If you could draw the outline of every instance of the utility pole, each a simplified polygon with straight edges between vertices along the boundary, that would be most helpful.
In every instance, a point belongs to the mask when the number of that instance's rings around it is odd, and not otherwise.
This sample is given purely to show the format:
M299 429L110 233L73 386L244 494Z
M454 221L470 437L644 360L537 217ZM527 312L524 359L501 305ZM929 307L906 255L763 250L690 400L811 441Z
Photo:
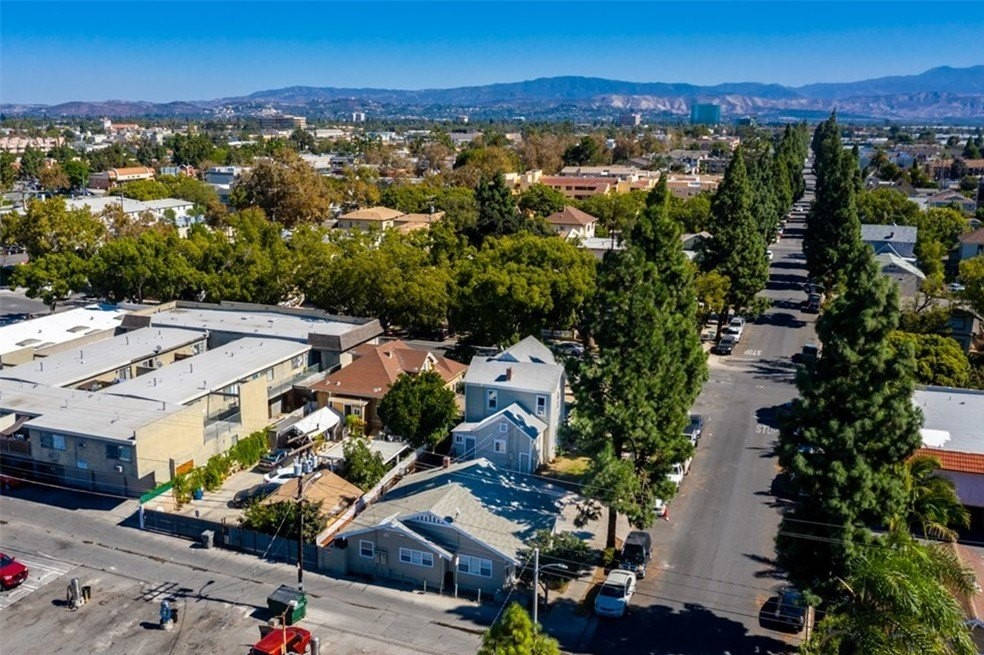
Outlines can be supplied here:
M297 533L298 537L297 544L297 569L298 591L303 592L303 553L304 549L303 534L303 470L297 478Z
M533 617L533 623L535 627L538 623L538 596L539 574L539 547L534 548L534 568L533 591L533 607L532 611Z

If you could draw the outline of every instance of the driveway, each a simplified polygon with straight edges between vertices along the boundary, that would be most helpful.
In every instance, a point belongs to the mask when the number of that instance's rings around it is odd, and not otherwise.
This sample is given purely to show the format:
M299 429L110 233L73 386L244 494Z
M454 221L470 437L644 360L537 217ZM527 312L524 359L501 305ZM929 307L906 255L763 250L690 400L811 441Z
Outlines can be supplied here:
M694 408L706 417L705 429L690 472L670 507L670 521L658 521L650 531L654 542L654 560L648 577L639 583L630 617L616 621L600 621L587 653L636 653L761 655L791 652L801 637L764 628L758 615L783 581L774 564L774 538L778 527L780 503L769 491L779 470L773 452L777 436L775 409L795 397L793 354L814 337L814 316L801 313L797 304L806 298L799 285L807 279L801 248L803 222L789 223L785 238L770 247L775 253L765 294L777 302L761 320L747 326L744 337L732 356L709 356L710 377Z

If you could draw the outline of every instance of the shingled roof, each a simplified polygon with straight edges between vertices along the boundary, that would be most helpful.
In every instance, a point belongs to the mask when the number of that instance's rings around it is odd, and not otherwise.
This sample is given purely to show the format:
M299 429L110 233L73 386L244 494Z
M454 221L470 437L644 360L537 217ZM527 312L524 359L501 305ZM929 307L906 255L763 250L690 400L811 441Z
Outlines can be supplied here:
M586 226L597 222L597 218L575 207L567 205L561 210L550 215L545 218L545 222L556 225L575 225Z
M312 386L314 390L335 394L368 398L382 398L401 374L415 374L425 370L432 370L438 373L445 382L450 382L464 373L468 366L431 352L413 348L401 340L395 340L380 345L362 344L353 350L355 361Z

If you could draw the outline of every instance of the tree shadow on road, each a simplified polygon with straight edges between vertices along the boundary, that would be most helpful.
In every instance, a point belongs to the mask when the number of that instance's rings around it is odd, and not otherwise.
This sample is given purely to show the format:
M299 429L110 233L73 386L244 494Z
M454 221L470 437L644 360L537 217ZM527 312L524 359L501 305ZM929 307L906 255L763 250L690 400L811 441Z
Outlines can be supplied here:
M767 567L754 572L755 578L765 578L779 580L786 580L786 573L779 567L774 559L753 553L744 553L745 557L755 562L766 566Z
M683 609L679 610L663 605L634 609L630 625L614 620L602 621L590 652L597 653L616 653L623 655L634 653L672 653L676 655L781 655L795 652L795 647L771 636L748 634L748 628L742 622L721 616L701 604L685 604ZM750 621L758 616L748 616Z
M806 321L788 312L782 312L774 311L761 315L756 322L756 324L765 325L773 325L779 327L799 328L806 325Z
M750 363L750 367L754 378L776 382L784 382L791 383L795 382L796 366L789 358L773 358L757 360Z

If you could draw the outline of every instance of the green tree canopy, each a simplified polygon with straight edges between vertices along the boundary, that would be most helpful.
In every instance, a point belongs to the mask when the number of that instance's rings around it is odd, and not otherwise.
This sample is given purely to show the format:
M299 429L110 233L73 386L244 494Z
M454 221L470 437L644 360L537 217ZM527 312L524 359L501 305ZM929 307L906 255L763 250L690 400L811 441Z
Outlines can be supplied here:
M751 305L757 293L765 287L768 275L768 262L765 242L760 225L753 211L753 198L740 145L736 150L726 170L725 176L712 201L712 237L706 242L702 266L707 270L715 269L730 280L725 309L732 307L739 311Z
M895 533L861 550L856 557L850 575L838 581L839 591L838 599L829 605L810 640L800 650L805 655L880 654L975 655L978 651L965 624L964 612L954 597L954 593L971 593L974 587L973 575L962 566L953 552L939 545L921 545L905 534Z
M911 349L915 354L915 374L917 382L921 384L954 387L965 387L970 377L970 363L959 343L950 337L934 334L911 334L903 332L895 332L890 336L892 344L901 350Z
M262 209L270 219L289 227L302 223L322 222L330 216L330 198L324 181L312 168L295 153L283 149L273 158L259 162L235 186L231 199L234 205L240 209L254 206Z
M824 347L821 359L799 371L796 379L800 394L781 428L778 448L780 464L793 475L794 488L805 498L794 511L784 517L777 544L780 561L794 583L806 589L820 590L846 573L855 547L867 540L867 525L886 525L904 503L904 489L896 468L920 445L921 412L913 405L915 362L911 347L905 342L893 344L889 337L898 325L898 297L895 285L881 274L868 249L854 265L844 294L837 296L817 322L817 333Z
M963 295L970 303L974 310L979 314L984 315L984 254L962 261L959 265L959 276L965 287Z
M345 459L344 478L364 491L373 488L385 474L387 469L379 452L374 452L370 450L367 439L357 436L346 439L343 445L343 454Z
M403 374L394 383L380 402L378 413L384 424L388 429L407 440L413 446L435 446L446 437L459 413L455 400L455 395L436 371L428 370L414 375Z
M577 324L580 313L594 286L595 262L591 254L566 240L521 233L515 235L488 239L480 250L460 261L456 273L456 295L452 310L452 324L456 330L468 332L471 342L481 344L509 344L526 335L539 335L542 329L567 329Z
M559 645L556 640L544 634L539 627L534 625L526 611L517 603L513 602L505 610L500 618L484 635L478 655L560 655Z
M521 194L518 200L518 208L529 215L544 217L562 210L568 202L567 198L559 191L541 184L535 184Z
M15 212L6 217L2 223L0 237L5 244L19 244L25 248L30 258L34 259L50 253L74 252L85 258L92 255L106 234L106 230L101 221L93 217L88 208L68 209L63 198L55 197L47 200L30 200L24 213Z

